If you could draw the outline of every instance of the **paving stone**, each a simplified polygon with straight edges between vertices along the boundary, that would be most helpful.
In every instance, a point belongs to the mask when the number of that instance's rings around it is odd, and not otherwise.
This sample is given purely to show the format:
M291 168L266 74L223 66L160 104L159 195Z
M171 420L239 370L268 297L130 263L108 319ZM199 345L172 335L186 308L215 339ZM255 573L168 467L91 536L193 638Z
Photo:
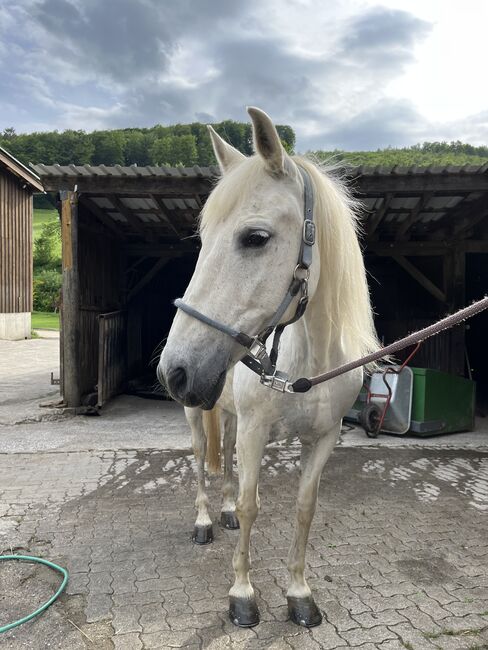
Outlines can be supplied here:
M318 642L320 647L327 650L338 648L347 644L345 637L343 638L344 633L341 633L341 636L338 635L334 627L328 623L324 622L319 626L311 628L310 632L313 639Z
M141 634L140 637L145 650L168 650L171 648L183 648L191 650L197 650L200 646L200 640L195 634L191 634L178 632L167 632Z
M144 647L137 633L130 633L126 634L117 635L112 638L115 650L138 650Z
M112 602L110 596L106 594L89 594L87 597L87 603L85 613L87 622L90 623L97 622L111 617L111 612Z
M378 644L389 639L393 639L397 636L389 630L385 625L380 625L375 627L364 629L356 628L358 629L342 632L341 634L348 643L353 647L359 646L366 643L371 642Z
M131 632L139 632L143 629L139 623L140 614L137 608L131 605L125 605L127 606L115 607L112 610L113 619L112 624L116 634L125 634Z
M354 617L356 625L354 627L358 627L358 623L362 628L372 628L380 625L389 626L404 622L407 620L403 614L404 610L399 611L393 610L384 610L379 612L367 612L360 614L356 614Z
M147 633L157 632L171 629L166 619L167 613L163 606L157 602L153 604L143 605L138 605L138 609L140 613L139 623L146 634Z
M261 487L262 513L253 530L253 577L262 621L254 630L241 630L227 620L228 590L233 580L232 555L238 533L215 528L215 543L199 548L189 542L194 520L193 503L196 485L192 463L185 452L100 452L16 455L15 461L0 454L0 512L16 519L11 541L23 549L61 561L72 573L65 604L78 608L87 621L83 629L117 648L159 648L184 647L215 650L226 647L249 650L265 648L345 648L399 650L403 641L417 650L439 647L458 650L488 643L488 562L486 526L461 489L440 483L434 470L453 459L462 461L456 467L475 467L488 457L476 452L433 452L397 449L393 452L377 449L338 450L333 456L322 484L316 519L311 530L309 581L325 619L321 626L307 631L288 622L285 593L290 580L286 566L287 547L291 538L297 478L297 448L266 450L276 474L263 472ZM382 461L388 476L414 463L416 475L390 484L363 469ZM422 480L440 486L437 503L417 502L415 488ZM220 502L220 479L210 482L208 490L212 505ZM6 482L20 487L16 492L1 489ZM452 519L458 523L456 535L451 535ZM478 635L465 633L483 627L487 629ZM161 470L169 463L174 463L174 471ZM341 476L355 477L344 484ZM152 490L139 490L149 484Z
M437 647L434 642L428 639L418 630L408 623L403 623L388 627L390 631L402 641L405 647L409 646L415 650L433 650Z

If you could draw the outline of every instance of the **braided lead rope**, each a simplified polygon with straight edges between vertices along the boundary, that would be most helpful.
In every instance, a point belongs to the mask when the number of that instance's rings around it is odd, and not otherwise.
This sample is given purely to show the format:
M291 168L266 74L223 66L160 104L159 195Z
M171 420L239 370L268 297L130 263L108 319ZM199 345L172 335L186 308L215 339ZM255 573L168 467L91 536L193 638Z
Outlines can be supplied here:
M486 297L441 320L436 323L409 335L377 351L359 359L322 374L309 378L310 384L313 386L336 377L356 368L366 365L424 340L456 325L466 320L488 308L488 297Z

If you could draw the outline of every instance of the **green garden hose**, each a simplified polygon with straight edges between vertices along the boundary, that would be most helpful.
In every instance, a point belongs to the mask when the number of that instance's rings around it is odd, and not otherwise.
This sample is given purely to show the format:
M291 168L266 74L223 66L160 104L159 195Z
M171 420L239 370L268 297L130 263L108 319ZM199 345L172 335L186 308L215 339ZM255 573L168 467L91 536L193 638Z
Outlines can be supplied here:
M34 612L18 620L3 626L0 626L0 633L5 632L26 622L32 619L47 609L51 604L57 600L67 585L68 579L68 571L65 569L47 560L40 558L31 556L19 555L0 555L0 561L16 560L19 561L43 564L59 572L63 577L63 581L54 595Z

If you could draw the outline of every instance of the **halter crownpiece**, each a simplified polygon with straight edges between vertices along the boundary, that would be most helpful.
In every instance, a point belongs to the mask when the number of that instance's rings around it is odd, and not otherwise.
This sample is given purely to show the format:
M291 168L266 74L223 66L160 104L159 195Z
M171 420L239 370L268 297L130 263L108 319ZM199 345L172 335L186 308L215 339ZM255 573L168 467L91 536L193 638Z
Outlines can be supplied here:
M304 168L298 167L304 183L304 218L301 236L301 243L299 256L288 291L268 324L258 335L252 337L206 315L179 299L174 300L175 306L189 315L214 328L226 334L248 350L246 355L240 360L254 372L259 375L262 384L281 392L294 392L287 375L277 370L276 365L278 354L279 342L285 327L297 321L305 312L308 302L308 284L312 262L313 246L315 242L315 224L313 218L313 188L309 174ZM285 323L279 323L293 300L299 293L300 295L294 316ZM268 355L265 343L274 330L272 349Z

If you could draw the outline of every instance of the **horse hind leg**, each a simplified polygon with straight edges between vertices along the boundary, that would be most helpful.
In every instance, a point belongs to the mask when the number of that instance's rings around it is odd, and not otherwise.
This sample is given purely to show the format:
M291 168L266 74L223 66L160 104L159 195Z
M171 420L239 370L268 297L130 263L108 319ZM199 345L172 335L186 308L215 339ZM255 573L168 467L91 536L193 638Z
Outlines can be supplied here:
M288 568L291 580L287 593L288 611L290 619L295 623L307 627L312 627L318 625L322 622L322 614L315 602L304 575L306 546L312 521L315 513L320 479L323 468L335 445L338 431L332 430L314 444L302 446L301 464L301 474L296 509L296 527L288 558Z
M237 423L237 419L235 415L224 412L222 416L222 420L224 431L223 445L224 449L224 478L222 490L222 497L223 495L221 514L221 525L228 529L239 529L239 522L237 518L233 482L233 458L236 439Z
M197 476L198 484L195 505L197 511L197 515L192 538L193 542L197 544L207 544L213 542L213 534L212 521L208 512L209 500L206 492L205 469L205 464L207 441L203 425L203 414L201 410L196 408L184 409L192 434L192 445L197 466Z

